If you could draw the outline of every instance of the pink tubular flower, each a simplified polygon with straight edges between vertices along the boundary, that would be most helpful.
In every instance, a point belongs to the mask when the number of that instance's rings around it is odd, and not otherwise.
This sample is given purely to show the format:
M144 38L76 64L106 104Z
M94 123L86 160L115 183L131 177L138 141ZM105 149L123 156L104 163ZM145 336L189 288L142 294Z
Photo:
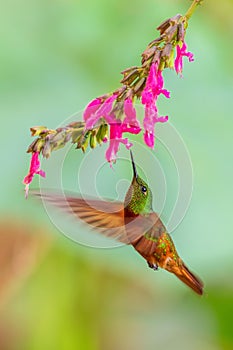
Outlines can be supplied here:
M149 104L153 104L154 102L155 96L159 95L158 94L156 90L157 90L157 84L158 86L157 79L157 64L153 63L152 64L150 68L150 71L147 78L146 85L142 93L142 104L148 105Z
M157 72L157 81L158 85L157 87L158 91L158 95L161 94L163 94L166 98L170 98L170 91L166 90L167 89L163 89L164 81L162 76L162 72L163 71L159 70Z
M105 118L105 120L109 123L113 121L111 114L112 106L113 102L117 99L117 94L114 94L109 97L102 103L101 99L98 98L94 100L87 106L83 116L86 123L86 129L92 129L97 122L100 118Z
M117 99L118 94L113 94L103 102L100 97L90 102L86 108L83 116L85 123L86 129L92 129L97 122L100 118L104 118L110 126L110 135L109 146L106 152L106 158L108 162L114 162L116 159L116 155L120 147L120 143L124 144L129 149L132 145L127 138L122 137L124 132L128 132L132 134L137 134L141 131L140 124L136 116L136 111L133 105L132 97L127 97L124 101L124 111L125 117L123 121L116 119L115 115L112 111L113 102ZM104 142L107 140L103 140Z
M168 116L160 116L159 118L157 108L154 104L154 106L150 107L145 106L145 115L143 123L144 129L145 130L144 137L144 141L147 146L151 148L155 147L154 146L155 134L155 124L159 122L163 123L167 121L168 120Z
M25 178L24 178L23 182L26 186L25 187L25 195L26 199L28 197L29 185L32 181L35 174L37 174L43 177L45 177L45 173L44 171L40 169L39 152L34 152L36 153L32 153L31 163L30 164L29 172Z
M106 152L106 158L108 162L115 162L116 158L116 155L119 149L120 143L124 144L125 145L128 150L132 145L133 144L128 141L128 138L123 138L122 136L124 132L128 132L133 134L137 134L141 131L141 127L132 126L128 126L124 121L122 122L118 121L120 122L111 123L110 126L110 135L109 146Z
M138 120L137 119L136 115L136 111L133 105L133 102L131 98L129 97L127 97L124 101L124 113L125 115L124 124L129 125L132 129L133 127L137 129L140 128L140 124Z
M152 63L149 74L147 78L146 85L142 93L142 104L146 105L150 105L154 104L157 100L158 96L162 93L165 97L170 98L170 93L168 90L164 89L163 88L164 83L162 75L162 71L158 69L158 63Z
M193 55L192 53L187 51L187 46L185 42L183 42L182 46L178 45L176 46L176 50L177 54L174 62L174 66L177 73L181 75L182 74L183 66L183 58L184 56L188 57L189 61L189 62L194 61Z
M162 94L166 97L170 99L170 92L163 88L164 83L162 75L162 71L158 69L158 63L152 63L148 77L146 83L146 85L142 93L142 102L145 106L145 116L143 121L144 131L145 129L144 137L144 141L148 147L153 148L154 146L155 133L154 128L155 130L155 124L159 122L165 122L168 120L168 116L162 117L164 116L158 117L158 110L156 104L159 95Z
M84 121L87 121L91 116L92 115L95 113L100 106L101 104L102 103L100 98L95 98L97 99L92 100L87 106L84 112L83 117Z

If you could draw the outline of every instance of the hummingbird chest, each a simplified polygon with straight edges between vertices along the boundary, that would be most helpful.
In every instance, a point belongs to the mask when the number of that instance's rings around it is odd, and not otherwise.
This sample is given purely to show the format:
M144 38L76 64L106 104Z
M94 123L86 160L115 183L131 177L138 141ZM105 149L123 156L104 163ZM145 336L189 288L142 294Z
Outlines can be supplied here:
M146 233L136 241L132 244L137 252L143 256L147 260L149 264L157 264L162 267L166 262L169 257L176 260L177 254L174 245L169 235L165 232L161 232L163 228L162 227L156 231L154 227L152 231Z

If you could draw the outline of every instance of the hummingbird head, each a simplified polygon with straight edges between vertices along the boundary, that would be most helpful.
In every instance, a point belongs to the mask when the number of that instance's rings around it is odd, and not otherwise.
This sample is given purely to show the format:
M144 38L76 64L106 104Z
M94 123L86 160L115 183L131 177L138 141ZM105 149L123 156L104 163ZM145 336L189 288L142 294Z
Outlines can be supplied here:
M142 214L150 213L152 210L152 194L150 189L148 185L144 180L139 177L137 171L136 166L134 162L132 151L130 150L131 159L133 170L133 177L132 182L129 188L125 198L124 206L127 211L130 212L135 215Z

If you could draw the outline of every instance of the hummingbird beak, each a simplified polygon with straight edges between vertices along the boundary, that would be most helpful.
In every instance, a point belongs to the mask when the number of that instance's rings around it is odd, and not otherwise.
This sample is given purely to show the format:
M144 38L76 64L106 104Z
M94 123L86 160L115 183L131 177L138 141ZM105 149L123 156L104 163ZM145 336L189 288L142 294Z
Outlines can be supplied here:
M133 170L134 176L136 179L138 175L137 172L133 157L132 151L130 149L130 153Z

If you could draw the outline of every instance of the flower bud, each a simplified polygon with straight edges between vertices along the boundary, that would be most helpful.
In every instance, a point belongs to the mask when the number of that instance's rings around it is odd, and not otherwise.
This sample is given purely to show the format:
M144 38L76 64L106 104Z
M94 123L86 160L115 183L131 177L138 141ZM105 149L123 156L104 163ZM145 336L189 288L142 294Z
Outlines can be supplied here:
M142 64L146 61L150 59L154 54L156 50L156 47L154 46L152 47L150 47L145 50L142 54L142 61L141 59Z
M139 74L139 72L136 66L136 69L132 70L129 74L125 75L123 79L122 78L121 83L125 84L129 86L135 81L135 78L136 80Z
M44 126L35 126L30 128L31 134L31 136L39 136L40 134L43 130L48 129Z
M90 139L90 146L92 149L96 147L97 142L96 135L96 130L94 130L91 132Z
M79 149L81 148L84 153L85 151L88 146L89 141L90 137L90 133L91 133L89 130L84 133L82 133L79 137L77 141L77 147L75 148Z
M184 27L184 23L179 23L177 27L177 40L178 42L181 41L183 42L184 41L185 31Z
M135 94L139 97L140 96L143 89L146 81L146 77L144 77L140 79L136 84L133 89Z
M51 149L50 141L49 137L46 137L46 138L43 149L42 148L42 153L43 157L48 158L49 158L52 150Z
M82 134L83 130L83 128L76 128L78 129L74 129L71 134L72 139L72 143L77 143L78 141L78 140Z
M165 60L169 58L172 50L173 49L173 45L171 43L167 43L164 47L161 54L161 58L165 59Z
M39 154L44 146L45 140L46 139L37 138L37 139L33 141L33 142L29 147L27 151L27 153L34 153L39 152Z
M107 137L108 131L108 124L101 124L98 130L96 135L96 139L99 144L101 144L106 137Z
M89 132L85 134L84 141L81 147L81 148L84 154L88 146L90 138L90 132Z

